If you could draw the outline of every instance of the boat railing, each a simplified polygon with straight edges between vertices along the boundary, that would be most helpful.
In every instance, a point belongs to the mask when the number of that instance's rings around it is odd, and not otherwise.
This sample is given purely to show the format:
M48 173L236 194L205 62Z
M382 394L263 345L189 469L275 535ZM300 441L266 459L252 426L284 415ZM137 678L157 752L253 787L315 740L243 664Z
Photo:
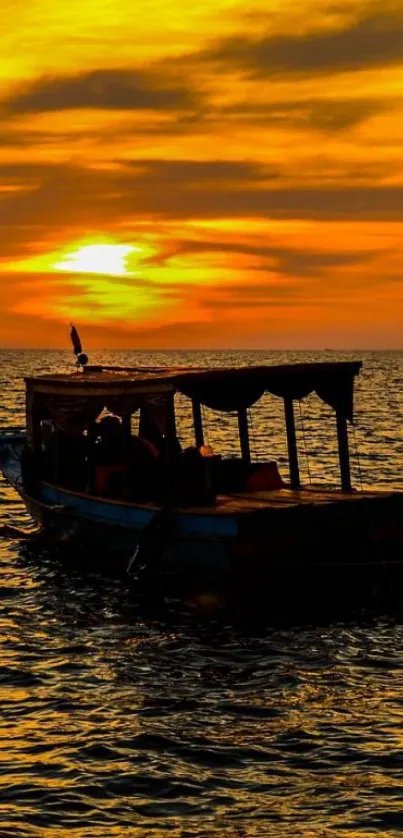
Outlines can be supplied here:
M26 436L26 427L22 425L16 426L10 426L0 427L0 441L6 441L9 439L16 437L21 437L21 438Z

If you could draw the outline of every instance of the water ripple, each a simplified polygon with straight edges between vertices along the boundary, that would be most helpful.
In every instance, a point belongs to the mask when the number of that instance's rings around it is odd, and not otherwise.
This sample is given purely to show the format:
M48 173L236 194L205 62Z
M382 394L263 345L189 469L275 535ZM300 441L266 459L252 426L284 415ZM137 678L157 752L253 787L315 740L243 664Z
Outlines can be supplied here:
M403 626L400 619L388 616L317 625L271 626L268 613L252 623L234 618L219 599L209 596L188 604L167 600L156 603L140 600L123 580L65 567L52 553L31 554L20 540L0 540L0 702L0 838L133 838L170 833L173 838L284 836L365 838L376 834L389 837L401 835L401 791L403 780ZM368 353L357 395L357 437L362 481L403 488L402 396L401 391L403 357L400 353ZM7 353L7 387L2 387L2 423L11 425L22 420L23 399L20 377L26 373L66 368L71 359L63 353ZM316 439L308 464L317 479L328 470L337 479L335 440L323 424L329 414L312 398L303 405L304 435ZM254 415L253 446L263 455L268 426L272 453L286 466L280 407L271 402L269 416ZM15 494L0 481L1 522L27 527L30 520ZM211 441L232 447L232 417L222 423L212 414L208 418ZM143 353L140 362L188 361L188 357L161 355L154 359ZM206 354L206 363L229 362L225 353ZM301 359L288 352L276 361ZM123 354L118 360L125 364L134 358ZM257 360L252 352L244 360ZM353 458L356 477L359 462ZM374 390L384 395L373 399Z

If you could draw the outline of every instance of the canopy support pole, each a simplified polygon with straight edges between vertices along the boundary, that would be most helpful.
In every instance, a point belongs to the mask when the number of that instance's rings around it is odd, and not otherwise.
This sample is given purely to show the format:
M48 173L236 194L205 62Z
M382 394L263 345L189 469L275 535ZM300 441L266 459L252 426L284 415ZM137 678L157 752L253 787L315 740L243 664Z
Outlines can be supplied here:
M178 445L176 424L175 403L174 393L167 395L168 403L167 422L166 427L164 459L165 457L164 481L164 490L163 503L169 505L173 502L169 500L172 496L173 491L172 484L172 467L176 460L178 449Z
M42 449L41 442L40 414L35 396L35 392L31 390L27 390L26 397L27 436L27 443L35 455L39 457Z
M192 404L193 420L195 437L196 447L199 448L204 445L204 439L203 424L202 419L201 406L200 402L196 399L192 397Z
M351 490L350 460L349 449L347 422L343 414L338 410L336 414L337 430L338 444L339 460L342 490L347 492Z
M123 445L124 459L124 472L123 495L123 499L126 500L129 498L130 490L130 464L131 456L130 458L131 450L131 414L125 414L122 418Z
M97 435L97 427L96 422L94 419L89 425L87 431L88 456L87 459L87 479L86 492L91 495L95 493L95 447Z
M173 393L168 395L169 402L169 406L167 418L167 439L169 454L171 456L173 456L176 449L177 432L176 425L175 404L174 395Z
M239 409L238 412L238 421L239 433L242 456L243 461L250 465L251 459L248 424L247 409Z
M301 487L298 459L298 455L295 424L294 410L292 398L284 397L284 403L287 441L289 462L290 482L293 489L297 489Z

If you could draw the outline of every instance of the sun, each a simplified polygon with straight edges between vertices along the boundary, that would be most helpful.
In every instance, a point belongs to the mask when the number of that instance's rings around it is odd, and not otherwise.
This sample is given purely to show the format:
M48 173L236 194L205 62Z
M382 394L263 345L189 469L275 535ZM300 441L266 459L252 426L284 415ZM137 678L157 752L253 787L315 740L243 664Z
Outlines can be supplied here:
M53 263L52 267L56 270L71 272L96 274L120 276L133 274L133 271L129 269L127 262L129 256L137 252L141 252L141 249L132 245L120 244L107 244L92 244L84 245L69 253L60 261Z
M96 240L87 238L73 242L63 248L56 251L44 253L16 261L7 263L7 270L22 273L44 273L48 274L60 272L95 275L136 277L143 271L146 263L156 252L155 247L147 241L137 245L115 242L104 238Z

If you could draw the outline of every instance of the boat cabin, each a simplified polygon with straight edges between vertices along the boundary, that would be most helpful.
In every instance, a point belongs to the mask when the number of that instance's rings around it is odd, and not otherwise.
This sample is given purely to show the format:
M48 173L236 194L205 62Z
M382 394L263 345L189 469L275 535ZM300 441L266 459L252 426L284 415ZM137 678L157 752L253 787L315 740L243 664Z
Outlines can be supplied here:
M334 362L232 368L86 367L72 374L57 374L26 378L27 449L30 458L25 477L94 496L140 503L162 503L166 497L177 498L180 504L214 505L216 494L248 490L249 488L280 489L284 484L273 463L252 464L248 427L248 411L266 392L283 400L289 464L289 488L300 488L300 476L293 404L314 392L335 411L339 452L341 489L345 492L351 489L347 423L353 421L353 400L354 380L361 368L361 362ZM241 457L225 460L205 446L202 406L218 411L237 413ZM175 405L175 393L179 393L191 400L195 446L182 451L177 436ZM135 434L133 419L138 416L138 429Z

